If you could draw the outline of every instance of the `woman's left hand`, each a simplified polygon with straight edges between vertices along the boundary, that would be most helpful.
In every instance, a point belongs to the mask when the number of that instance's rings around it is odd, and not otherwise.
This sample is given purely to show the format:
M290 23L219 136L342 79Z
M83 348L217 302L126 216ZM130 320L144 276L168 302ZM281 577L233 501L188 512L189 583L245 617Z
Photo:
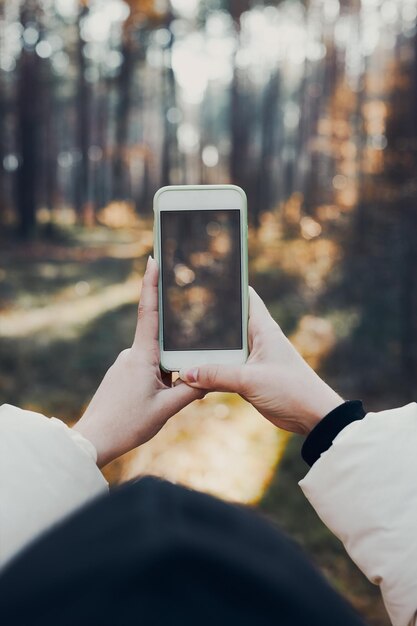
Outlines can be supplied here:
M121 352L113 365L109 369L84 414L73 428L93 443L98 453L97 464L101 467L123 454L151 439L173 415L196 399L204 397L204 390L192 388L180 380L172 387L172 375L161 372L159 365L158 320L158 265L153 258L149 257L144 277L140 299L135 337L132 347Z

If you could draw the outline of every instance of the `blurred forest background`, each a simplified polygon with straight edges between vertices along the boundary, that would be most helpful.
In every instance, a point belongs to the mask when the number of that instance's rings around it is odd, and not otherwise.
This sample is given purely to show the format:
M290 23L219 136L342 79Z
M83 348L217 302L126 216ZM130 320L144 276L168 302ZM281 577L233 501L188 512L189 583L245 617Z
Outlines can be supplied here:
M417 376L417 61L417 0L89 0L0 0L0 400L58 416L70 423L78 418L113 357L131 342L143 265L152 247L152 195L162 184L236 183L248 194L250 222L249 248L251 281L302 353L347 398L363 398L368 409L388 408L414 399ZM358 572L300 495L296 482L306 472L298 455L300 442L264 424L245 403L232 396L215 394L174 418L156 439L106 470L112 483L149 471L237 501L255 503L304 545L329 579L374 626L389 624L377 592Z

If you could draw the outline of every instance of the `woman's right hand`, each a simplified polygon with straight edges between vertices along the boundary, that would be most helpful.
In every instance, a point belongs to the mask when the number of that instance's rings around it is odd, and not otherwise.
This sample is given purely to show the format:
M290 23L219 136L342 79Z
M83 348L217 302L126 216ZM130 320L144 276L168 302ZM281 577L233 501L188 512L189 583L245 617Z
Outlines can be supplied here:
M289 431L307 435L318 422L329 412L343 403L343 399L318 376L295 349L271 316L262 300L254 290L250 289L249 338L250 356L245 364L239 366L218 364L195 367L180 372L180 378L192 387L212 391L225 391L238 393L249 402L265 417L277 426Z

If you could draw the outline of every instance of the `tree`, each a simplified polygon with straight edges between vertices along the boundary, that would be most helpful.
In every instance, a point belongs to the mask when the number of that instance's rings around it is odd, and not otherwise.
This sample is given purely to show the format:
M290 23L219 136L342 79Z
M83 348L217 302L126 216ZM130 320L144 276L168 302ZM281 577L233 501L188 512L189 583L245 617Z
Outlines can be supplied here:
M124 199L128 194L128 188L127 148L129 137L129 124L131 104L132 83L136 62L145 58L144 49L143 32L151 29L158 25L167 22L167 13L159 11L155 0L126 0L130 10L129 18L125 22L123 28L121 49L122 61L118 79L118 98L116 120L116 140L113 171L114 179L114 197Z
M40 118L39 99L34 95L40 92L39 59L35 52L35 46L37 39L36 32L40 8L34 0L27 0L21 5L20 18L21 24L26 31L26 35L17 67L17 94L16 98L17 136L17 144L20 162L16 177L16 200L18 216L18 231L21 237L26 238L30 237L34 231L36 220L37 196L37 179L39 159L39 126Z

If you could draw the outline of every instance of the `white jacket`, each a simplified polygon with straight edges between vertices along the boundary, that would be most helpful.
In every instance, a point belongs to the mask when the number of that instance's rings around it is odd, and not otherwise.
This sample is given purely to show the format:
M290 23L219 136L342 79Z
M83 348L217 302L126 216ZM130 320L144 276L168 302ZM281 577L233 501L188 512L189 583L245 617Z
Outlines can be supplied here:
M394 626L417 625L417 481L417 405L413 403L399 409L367 414L363 420L353 422L338 434L330 449L323 454L300 483L301 488L324 522L342 541L351 557L372 582L380 585L384 600ZM108 486L96 464L96 451L90 442L58 420L4 404L0 409L0 565L5 563L36 536L97 495L106 491Z

